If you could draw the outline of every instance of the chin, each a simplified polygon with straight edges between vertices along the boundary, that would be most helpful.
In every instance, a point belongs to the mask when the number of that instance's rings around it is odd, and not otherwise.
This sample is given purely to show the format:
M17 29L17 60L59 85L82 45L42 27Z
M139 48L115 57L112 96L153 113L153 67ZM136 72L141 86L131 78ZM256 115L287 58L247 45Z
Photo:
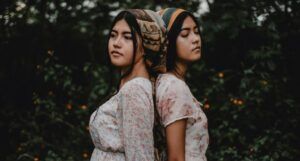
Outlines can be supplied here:
M198 54L193 55L193 56L190 60L193 62L199 60L201 58L201 54L200 53Z
M114 60L116 61L112 60L111 61L112 65L118 68L125 68L131 65L130 63L127 63L123 61L118 61Z
M124 66L124 63L120 61L115 60L111 60L112 65L116 67L120 67Z

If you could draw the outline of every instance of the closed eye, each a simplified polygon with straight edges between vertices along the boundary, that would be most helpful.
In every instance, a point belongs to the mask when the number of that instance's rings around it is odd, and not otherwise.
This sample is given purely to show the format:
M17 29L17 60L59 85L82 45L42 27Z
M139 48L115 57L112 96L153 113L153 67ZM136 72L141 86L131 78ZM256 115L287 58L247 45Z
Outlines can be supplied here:
M186 28L183 28L181 31L181 36L183 37L187 37L189 35L190 29Z
M129 40L133 40L132 39L131 33L125 33L124 35L125 39Z

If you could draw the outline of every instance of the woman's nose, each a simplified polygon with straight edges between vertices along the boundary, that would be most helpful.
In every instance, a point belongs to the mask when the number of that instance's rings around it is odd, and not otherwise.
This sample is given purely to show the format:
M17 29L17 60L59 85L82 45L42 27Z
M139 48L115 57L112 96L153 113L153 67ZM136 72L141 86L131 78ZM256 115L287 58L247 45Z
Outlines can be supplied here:
M120 42L121 37L119 36L114 40L113 41L113 46L116 48L120 48L121 46L121 40Z
M197 33L196 35L193 31L192 38L192 43L199 43L200 39L200 37Z

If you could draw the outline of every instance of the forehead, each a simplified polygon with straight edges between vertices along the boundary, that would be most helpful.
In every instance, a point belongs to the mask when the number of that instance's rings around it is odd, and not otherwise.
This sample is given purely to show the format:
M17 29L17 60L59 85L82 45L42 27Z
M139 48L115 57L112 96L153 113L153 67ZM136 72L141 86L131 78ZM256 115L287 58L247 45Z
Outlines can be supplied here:
M187 16L183 22L182 28L183 27L195 27L196 25L195 21L193 20L191 16Z
M114 26L113 29L114 30L122 32L130 32L131 31L127 22L123 19L122 19L118 21L117 21Z

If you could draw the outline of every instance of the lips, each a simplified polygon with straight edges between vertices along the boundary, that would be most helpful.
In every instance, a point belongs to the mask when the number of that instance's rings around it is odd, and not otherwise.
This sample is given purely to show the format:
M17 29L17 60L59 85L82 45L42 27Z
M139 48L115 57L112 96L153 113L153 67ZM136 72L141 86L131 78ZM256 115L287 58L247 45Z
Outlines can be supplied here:
M116 56L123 56L123 54L119 52L114 50L114 51L111 52L111 55Z
M193 47L192 51L200 50L200 46L198 46L194 48Z

